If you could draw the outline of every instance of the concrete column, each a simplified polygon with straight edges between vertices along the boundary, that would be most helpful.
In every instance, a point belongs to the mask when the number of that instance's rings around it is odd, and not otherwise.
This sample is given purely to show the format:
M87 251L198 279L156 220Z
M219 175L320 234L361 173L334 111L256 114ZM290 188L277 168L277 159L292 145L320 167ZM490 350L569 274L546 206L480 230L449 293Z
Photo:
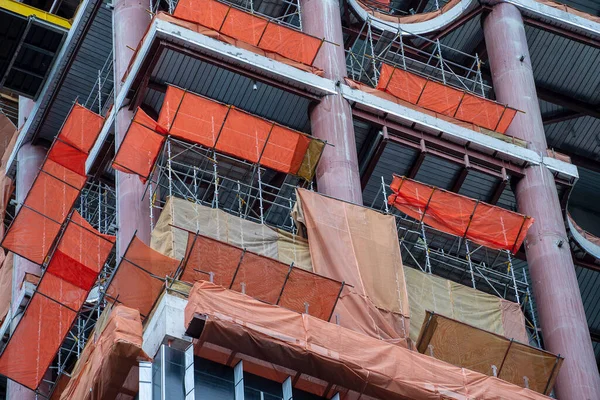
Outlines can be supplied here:
M117 252L119 256L123 254L133 235L137 230L137 236L146 243L150 242L150 229L149 200L147 196L142 200L145 187L136 175L116 172L116 181L118 231L117 240ZM114 5L113 18L114 52L115 96L117 96L122 86L122 79L134 53L132 49L136 49L150 22L150 16L147 11L148 3L140 0L115 0ZM119 146L133 117L133 112L124 107L117 112L115 127L116 146Z
M316 175L319 192L344 200L358 204L362 204L362 195L356 146L350 104L340 95L325 96L312 110L310 115L312 132L313 136L326 141L334 146L327 146L317 168ZM315 61L314 65L324 70L325 77L337 81L342 80L347 75L340 13L338 0L300 0L301 5L302 23L304 32L337 44L324 43Z
M535 221L526 238L526 253L546 348L565 357L565 361L558 376L555 392L560 400L600 399L600 379L569 246L559 199L553 175L544 165L526 168L525 177L517 183L515 192L520 211L534 217ZM526 112L518 114L508 130L508 134L528 141L530 148L542 154L546 153L547 145L535 85L522 17L515 6L505 3L496 4L484 22L484 33L491 66L494 88L498 101Z

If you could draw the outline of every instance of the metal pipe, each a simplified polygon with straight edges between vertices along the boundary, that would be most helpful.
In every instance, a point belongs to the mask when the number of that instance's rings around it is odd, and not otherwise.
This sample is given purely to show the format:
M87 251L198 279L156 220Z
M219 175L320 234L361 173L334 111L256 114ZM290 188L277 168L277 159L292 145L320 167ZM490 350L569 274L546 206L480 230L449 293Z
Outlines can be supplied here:
M516 184L515 193L520 211L535 218L535 222L526 237L525 249L545 345L551 352L564 355L565 359L556 381L556 395L562 400L600 399L600 379L566 232L560 203L553 175L544 165L526 167L524 177ZM499 101L523 111L518 113L506 134L528 141L530 148L544 155L547 150L547 144L537 96L534 77L522 17L517 7L507 3L501 3L494 6L484 22L484 33L496 96Z

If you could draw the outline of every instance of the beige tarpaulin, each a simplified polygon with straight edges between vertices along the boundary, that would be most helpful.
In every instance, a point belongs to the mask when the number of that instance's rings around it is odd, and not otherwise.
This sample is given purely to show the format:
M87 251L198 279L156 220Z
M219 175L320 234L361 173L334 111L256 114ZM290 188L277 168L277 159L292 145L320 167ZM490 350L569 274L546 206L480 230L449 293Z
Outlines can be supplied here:
M408 325L405 321L409 316L408 300L394 217L373 210L334 199L303 189L297 189L296 220L305 225L307 229L311 256L314 272L352 285L358 294L365 297L379 309L384 320L397 328L396 332L402 337L406 337ZM372 326L375 322L371 312L371 317L364 318L363 324ZM342 317L341 325L346 326Z
M201 234L268 257L274 258L286 264L292 264L303 269L312 270L307 241L302 238L283 231L243 219L220 210L193 203L179 198L168 198L155 228L152 234L151 247L165 255L177 259L182 259L185 255L189 232Z
M410 338L416 342L428 309L443 315L474 326L524 343L528 343L524 317L518 304L500 298L445 279L410 268L404 268L406 284L411 312L411 319Z

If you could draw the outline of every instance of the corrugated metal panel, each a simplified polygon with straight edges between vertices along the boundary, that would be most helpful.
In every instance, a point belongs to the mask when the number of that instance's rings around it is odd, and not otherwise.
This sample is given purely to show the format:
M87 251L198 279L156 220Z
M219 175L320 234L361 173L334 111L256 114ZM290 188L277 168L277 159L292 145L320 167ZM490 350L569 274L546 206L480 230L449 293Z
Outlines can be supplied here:
M568 152L598 160L600 153L600 138L598 134L600 131L600 120L589 116L582 117L560 122L546 126L545 129L549 148L559 148L563 152Z
M81 46L65 76L64 80L48 111L46 117L42 120L38 133L39 137L51 140L57 134L73 104L76 99L81 103L85 102L91 92L96 89L98 72L104 65L112 50L112 10L104 5L99 8L87 34L83 39ZM103 98L107 97L110 91L109 84L104 89Z
M565 4L578 10L588 13L592 15L600 16L600 3L596 0L553 0L561 4Z
M260 82L256 82L249 78L171 50L165 50L161 55L152 73L152 79L161 84L172 84L227 104L231 104L239 108L260 116L304 132L310 133L310 122L308 116L309 99L305 98ZM144 102L159 111L163 99L150 89Z
M526 34L535 76L537 84L554 90L567 96L594 104L600 101L600 76L597 72L597 68L600 63L600 49L585 45L531 26L525 26Z
M459 192L461 194L485 202L489 201L492 195L494 190L501 179L476 171L470 171Z
M430 185L449 190L452 186L461 167L458 165L434 156L426 156L424 161L415 177L416 180Z

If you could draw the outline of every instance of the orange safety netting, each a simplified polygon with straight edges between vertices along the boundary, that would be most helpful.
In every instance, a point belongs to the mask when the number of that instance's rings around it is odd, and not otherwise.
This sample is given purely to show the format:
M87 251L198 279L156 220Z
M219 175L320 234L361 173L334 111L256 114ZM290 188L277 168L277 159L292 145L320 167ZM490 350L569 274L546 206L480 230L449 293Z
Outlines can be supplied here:
M67 225L54 254L33 296L13 334L0 358L0 374L33 390L37 388L71 326L79 310L87 297L114 245L115 236L102 235L95 231L85 220L75 213Z
M514 253L518 251L529 229L535 220L531 217L494 206L454 193L418 182L405 177L395 176L390 187L393 193L388 197L389 204L411 217L442 231L471 240L476 243L490 248L508 250Z
M288 174L293 174L312 181L316 166L321 156L325 143L302 133L193 93L169 85L157 122L151 119L139 108L113 162L114 168L124 172L138 174L144 182L149 176L167 135L209 148L239 158Z
M2 241L2 247L35 263L42 264L48 255L48 251L54 242L62 225L66 219L86 181L85 164L89 152L101 130L103 118L79 105L75 104L51 147L43 164L24 202Z
M172 16L188 21L194 22L233 38L257 47L267 52L271 52L306 65L312 65L323 43L323 40L294 29L281 25L274 21L237 9L232 6L223 4L216 0L180 0Z
M128 376L132 369L138 366L138 357L148 359L147 355L142 351L142 324L138 311L118 304L115 308L107 307L104 313L110 312L109 316L102 315L100 319L106 322L97 324L92 339L88 341L71 374L71 378L61 392L60 400L71 400L114 399L119 395Z
M185 260L180 280L192 283L197 281L212 279L214 283L246 294L267 303L276 304L297 312L304 313L326 320L330 319L344 283L324 277L302 269L287 265L278 261L202 235L189 233Z
M502 133L505 133L516 114L517 110L493 101L441 83L427 79L402 69L383 63L377 89L387 92L400 99L438 113L480 126L484 128Z
M539 393L513 385L500 379L451 365L431 357L375 339L308 315L301 315L273 305L268 305L244 295L206 282L198 282L191 290L185 312L185 322L187 333L198 339L197 344L203 349L228 349L243 357L249 356L263 360L263 365L276 365L296 371L298 376L302 374L315 375L330 384L341 386L367 396L389 400L453 398L494 399L548 399Z
M164 281L167 276L173 277L179 266L180 261L163 255L144 244L140 239L134 236L121 260L117 269L107 289L107 295L115 301L128 307L138 310L144 318L148 316L164 285Z
M421 353L431 356L459 367L466 368L490 376L496 376L515 385L528 388L537 392L548 395L551 391L563 361L562 357L553 354L478 328L427 310L417 344L417 350Z

